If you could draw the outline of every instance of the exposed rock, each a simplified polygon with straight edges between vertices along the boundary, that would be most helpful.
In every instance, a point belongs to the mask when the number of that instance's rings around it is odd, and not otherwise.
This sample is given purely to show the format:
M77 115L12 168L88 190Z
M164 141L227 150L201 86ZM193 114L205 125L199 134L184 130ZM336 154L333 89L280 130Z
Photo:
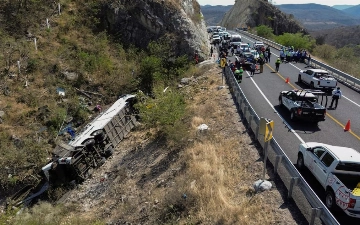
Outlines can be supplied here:
M271 182L264 180L257 180L253 185L254 188L256 192L261 192L267 190L269 190L273 187L272 186Z
M201 124L200 127L199 125L197 129L200 131L205 131L209 129L207 125L205 124Z
M191 79L192 78L182 78L180 82L182 85L188 85L190 83Z
M226 13L219 25L232 29L239 27L248 27L252 28L261 25L266 25L272 28L275 34L282 34L285 32L291 33L302 32L306 33L305 29L300 25L300 23L290 16L282 12L276 7L266 1L260 0L243 0L241 1L237 1L233 7Z
M179 4L175 3L143 0L121 0L114 3L104 5L102 12L102 25L111 33L118 37L122 42L132 44L138 47L146 48L149 42L156 40L166 35L167 39L171 40L175 56L187 55L191 59L194 55L195 51L199 51L200 60L206 58L209 53L209 41L205 23L200 10L200 6L196 0L181 0Z
M0 111L0 118L3 118L5 114L5 112L4 111Z
M65 77L67 79L72 81L77 79L78 78L78 74L77 74L73 72L68 72L66 71L62 73Z

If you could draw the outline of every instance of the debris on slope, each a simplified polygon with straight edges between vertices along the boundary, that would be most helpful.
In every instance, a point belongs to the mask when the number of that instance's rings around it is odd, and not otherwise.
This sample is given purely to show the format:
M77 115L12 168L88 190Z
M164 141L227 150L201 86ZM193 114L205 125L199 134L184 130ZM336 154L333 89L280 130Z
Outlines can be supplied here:
M155 138L152 134L152 130L143 130L139 128L132 132L121 144L113 156L100 168L94 172L93 177L77 187L60 200L66 204L80 204L83 214L103 219L110 224L158 224L172 222L180 223L185 221L202 224L213 224L220 221L224 224L302 224L301 217L294 206L285 202L277 188L282 188L271 181L273 188L265 192L255 193L252 186L254 181L259 180L262 175L262 163L257 149L257 145L253 143L241 121L228 88L218 89L219 85L223 86L218 66L214 64L203 67L204 75L192 77L193 82L178 90L187 93L190 109L196 115L191 115L189 128L190 137L185 144L178 146L169 146L164 138ZM197 127L206 127L210 129L205 132L199 132Z

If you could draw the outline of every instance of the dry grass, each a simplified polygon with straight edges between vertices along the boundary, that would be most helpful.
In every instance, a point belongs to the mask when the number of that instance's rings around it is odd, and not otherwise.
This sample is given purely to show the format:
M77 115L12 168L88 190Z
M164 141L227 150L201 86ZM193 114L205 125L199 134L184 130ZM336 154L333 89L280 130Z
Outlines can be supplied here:
M64 201L71 207L74 202L79 205L75 211L78 218L93 221L98 218L105 222L112 222L116 224L210 224L239 224L243 225L252 224L297 224L283 200L278 190L274 188L269 191L255 194L252 186L253 182L260 179L262 171L262 162L258 160L260 157L237 113L228 89L217 89L221 82L221 76L216 65L198 74L196 81L180 89L186 94L189 104L187 118L183 119L188 126L187 143L180 145L185 147L170 146L162 139L157 138L152 130L143 130L139 127L132 132L130 136L123 141L113 158L94 173L93 178L87 181L76 190L72 191ZM197 127L203 123L208 125L210 129L203 132L198 132ZM74 214L64 214L64 218L72 219ZM104 174L108 174L108 179L99 183Z
M17 225L55 225L59 224L66 225L100 225L104 224L91 217L92 218L80 217L76 213L78 212L75 205L65 207L63 206L52 206L51 204L43 202L35 206L29 210L26 210L20 214L22 215L17 217L13 220L12 224Z
M209 125L210 129L206 132L201 133L195 132L195 140L193 145L184 151L184 157L188 159L188 166L187 171L183 178L184 188L195 202L192 208L194 215L194 221L199 221L203 224L270 224L276 221L276 216L272 212L271 208L267 206L264 196L265 194L259 194L255 195L251 186L261 171L261 163L255 162L259 156L253 146L249 144L251 141L246 133L242 134L244 128L240 122L238 128L234 127L239 118L237 117L234 109L228 108L227 102L231 101L227 89L218 90L217 87L221 81L216 73L218 69L213 69L209 79L198 79L201 81L198 88L204 91L199 91L190 103L194 115L191 121L191 127L193 131L202 123ZM235 120L231 118L231 112L235 116ZM186 219L180 220L185 224Z

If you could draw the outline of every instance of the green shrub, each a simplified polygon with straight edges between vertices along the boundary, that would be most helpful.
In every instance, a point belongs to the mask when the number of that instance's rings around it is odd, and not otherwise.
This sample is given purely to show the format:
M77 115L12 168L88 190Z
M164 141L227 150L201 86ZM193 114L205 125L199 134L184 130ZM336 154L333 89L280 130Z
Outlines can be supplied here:
M141 120L146 126L151 127L157 127L160 131L165 133L167 137L171 138L175 137L174 133L182 130L180 127L181 124L180 119L184 116L186 105L183 95L177 91L172 90L170 86L164 93L165 88L162 86L156 86L153 91L153 98L148 98L144 96L137 96L141 99L146 99L140 102L134 106L139 110Z
M315 47L313 51L316 56L320 57L325 60L330 60L334 58L336 54L336 48L332 46L326 44L324 45L319 45Z
M265 25L261 25L257 27L256 28L257 35L263 37L267 39L273 39L274 35L273 30L271 27Z
M275 40L276 42L285 46L292 46L296 49L305 49L309 51L312 51L315 46L315 39L308 35L305 35L301 33L291 34L293 33L284 33L283 35L275 36Z

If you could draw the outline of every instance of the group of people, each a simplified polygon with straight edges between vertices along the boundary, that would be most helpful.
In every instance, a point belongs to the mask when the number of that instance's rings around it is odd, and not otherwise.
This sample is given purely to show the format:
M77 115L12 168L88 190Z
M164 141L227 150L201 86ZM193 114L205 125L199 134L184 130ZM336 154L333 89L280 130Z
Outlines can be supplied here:
M297 63L298 62L305 63L305 60L309 60L308 61L312 58L311 57L307 52L306 50L302 49L295 50L293 46L288 46L290 47L282 47L279 54L280 54L280 60L283 62L293 62ZM309 65L309 62L308 63Z

